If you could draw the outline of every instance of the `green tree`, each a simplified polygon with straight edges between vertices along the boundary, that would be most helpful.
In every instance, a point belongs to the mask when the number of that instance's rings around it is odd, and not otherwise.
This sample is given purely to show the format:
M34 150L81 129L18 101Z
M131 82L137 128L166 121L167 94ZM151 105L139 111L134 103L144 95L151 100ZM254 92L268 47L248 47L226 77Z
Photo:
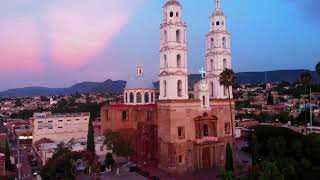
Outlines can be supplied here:
M267 105L274 105L274 100L273 96L271 92L268 93L267 101Z
M269 158L272 160L276 160L284 156L286 152L286 140L282 137L272 137L267 140L267 145L269 152Z
M12 166L10 158L10 150L8 141L6 139L5 152L5 168L7 171L11 171L12 170Z
M232 173L234 169L233 164L233 154L232 149L230 144L228 142L226 149L226 156L225 167L226 171L231 171Z
M301 84L304 86L305 90L305 94L307 94L307 86L311 85L312 77L312 75L308 72L304 72L300 75L300 79L299 79ZM307 118L306 120L307 116L307 111L305 111L305 121L304 123L305 129L305 133L307 133ZM306 110L306 102L305 100L304 109L305 110Z
M90 118L88 127L87 142L87 150L92 153L95 154L95 148L94 135L94 131L92 122L92 118Z
M53 150L55 150L53 154L52 159L57 159L62 156L66 154L71 152L72 150L72 146L71 146L68 144L63 143L59 143L55 149Z
M114 153L120 156L131 156L134 152L134 151L131 146L129 142L123 138L119 132L114 132L110 130L107 130L105 133L105 139L104 143L108 148L112 149Z
M220 75L219 79L220 85L224 86L228 91L228 97L230 110L230 114L231 126L232 137L234 137L234 128L233 111L231 101L231 94L232 86L234 86L237 78L233 70L226 68Z
M107 153L106 157L104 163L105 161L105 166L107 167L111 167L110 168L114 165L115 162L111 153Z
M258 136L253 135L252 138L252 164L254 165L258 164L259 160L259 154L261 145L260 145L258 140L257 137Z

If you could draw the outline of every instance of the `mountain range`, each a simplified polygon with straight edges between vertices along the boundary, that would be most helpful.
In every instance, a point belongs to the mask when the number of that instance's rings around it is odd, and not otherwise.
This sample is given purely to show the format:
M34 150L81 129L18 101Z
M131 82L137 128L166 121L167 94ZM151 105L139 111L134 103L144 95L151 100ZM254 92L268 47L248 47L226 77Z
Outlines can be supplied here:
M84 82L76 84L70 87L64 88L58 88L36 87L28 87L12 89L0 92L0 97L21 96L37 96L60 95L67 95L77 93L88 93L95 92L114 93L118 93L122 92L126 85L126 81L121 80L115 81L109 79L103 82ZM295 82L299 80L299 77L302 72L307 71L311 73L313 77L313 82L320 82L320 76L318 76L316 72L307 70L276 70L278 71L255 72L241 72L237 73L237 84L249 84L266 83L264 82L272 83L285 81L286 82ZM200 74L189 74L189 87L192 87L193 83L201 78ZM154 82L155 87L158 88L160 83Z

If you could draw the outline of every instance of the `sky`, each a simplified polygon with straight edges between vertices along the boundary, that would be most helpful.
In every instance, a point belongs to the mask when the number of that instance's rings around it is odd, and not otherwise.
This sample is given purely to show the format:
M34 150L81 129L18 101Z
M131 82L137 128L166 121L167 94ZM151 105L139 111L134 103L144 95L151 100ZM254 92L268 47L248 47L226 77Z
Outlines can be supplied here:
M87 81L124 80L134 76L136 64L144 65L145 76L155 81L159 72L159 27L162 20L162 8L166 0L1 0L0 5L0 90L30 86L61 87L67 87L79 82ZM233 69L237 72L258 71L286 69L313 69L315 64L320 60L320 0L222 0L222 7L227 19L227 27L231 35ZM205 35L209 30L209 17L214 9L214 0L180 0L183 7L184 21L188 24L189 73L197 73L200 68L204 66Z

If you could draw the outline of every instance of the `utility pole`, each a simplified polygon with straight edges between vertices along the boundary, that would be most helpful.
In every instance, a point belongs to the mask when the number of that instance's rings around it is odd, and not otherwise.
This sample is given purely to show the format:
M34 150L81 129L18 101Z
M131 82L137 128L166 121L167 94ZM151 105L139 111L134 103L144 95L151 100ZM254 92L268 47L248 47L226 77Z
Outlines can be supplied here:
M17 157L18 161L17 165L18 171L18 180L22 179L21 178L21 174L20 170L21 166L20 161L20 152L19 141L19 137L17 137L18 152L18 159Z
M310 86L310 99L309 100L310 104L309 102L310 114L310 128L311 134L313 130L312 129L313 125L312 124L313 115L311 103L311 84Z

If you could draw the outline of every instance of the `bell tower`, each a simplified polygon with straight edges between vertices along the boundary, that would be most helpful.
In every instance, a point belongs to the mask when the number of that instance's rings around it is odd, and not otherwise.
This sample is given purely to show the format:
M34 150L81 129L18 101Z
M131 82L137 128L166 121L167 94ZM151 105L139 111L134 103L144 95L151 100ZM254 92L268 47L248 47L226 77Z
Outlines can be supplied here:
M160 26L160 76L159 74L160 91L159 100L181 100L188 99L188 81L187 58L187 52L188 54L187 45L187 27L182 18L182 7L179 0L167 0L167 1L163 8L164 10L164 17L163 21Z
M221 6L221 0L215 0L215 9L210 19L210 32L206 36L206 54L205 58L206 70L206 79L208 83L210 99L224 99L228 98L228 94L226 88L220 85L219 81L219 77L223 70L227 68L231 69L231 57L230 38L230 34L227 30L226 25L226 17L223 12Z

